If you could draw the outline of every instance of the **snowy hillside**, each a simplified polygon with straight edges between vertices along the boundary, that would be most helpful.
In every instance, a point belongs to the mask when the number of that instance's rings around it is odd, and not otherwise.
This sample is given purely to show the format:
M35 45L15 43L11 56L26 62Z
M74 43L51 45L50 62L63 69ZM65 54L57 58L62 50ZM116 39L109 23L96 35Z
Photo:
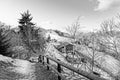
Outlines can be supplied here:
M0 75L0 80L2 79L11 80L16 80L17 79L18 80L22 79L26 80L24 79L29 80L35 80L34 69L33 65L35 64L31 63L28 61L16 59L14 59L0 55L0 66L1 64L0 69L0 74L4 74L2 75ZM6 75L6 74L10 74L11 75ZM13 76L15 77L12 77Z
M101 66L102 67L107 70L111 72L113 74L117 76L119 76L120 74L119 75L120 71L120 65L119 61L118 61L112 57L103 53L97 52L95 54L95 62L96 60L98 64L99 63ZM51 52L46 54L47 55L48 55L54 58L59 59L59 60L68 64L70 64L70 63L66 61L65 56L66 58L66 54L62 53L57 50L55 50L57 49L53 46L60 45L60 42L64 42L68 42L68 40L64 40L63 41L64 37L62 37L53 32L49 33L49 35L51 35L53 39L54 39L54 38L58 40L59 42L50 42L47 47L48 52ZM76 46L76 50L79 52L80 52L84 55L88 56L88 57L92 58L92 54L93 54L92 50L84 46L80 45L77 45L73 44ZM100 73L102 77L107 78L105 79L113 80L113 78L110 78L108 74L105 72L95 67L94 70ZM77 68L79 68L83 70L84 70L88 68L88 69L91 67L85 67L87 66L85 65L90 66L89 63L87 64L75 64L71 65ZM65 70L65 74L67 71L68 70ZM68 39L70 38L66 38L64 39ZM69 70L68 73L70 72ZM55 36L52 36L53 35ZM60 40L61 39L63 40Z
M113 57L101 52L97 52L96 50L94 57L95 61L99 63L100 65L101 63L101 66L105 68L105 69L110 71L111 72L115 75L119 75L118 74L120 71L120 62L114 58ZM77 50L83 54L91 58L92 58L93 52L92 50L86 47L81 45L80 47L80 45L76 45L78 49Z
M32 63L28 61L24 60L17 59L13 59L9 57L7 57L0 55L0 80L58 80L57 77L57 75L51 71L46 69L46 67L42 65L40 64L42 63Z
M53 30L48 30L45 35L46 39L47 38L50 36L51 39L54 39L58 41L59 42L67 42L65 41L70 42L72 39L62 36L58 35L58 33L57 33Z

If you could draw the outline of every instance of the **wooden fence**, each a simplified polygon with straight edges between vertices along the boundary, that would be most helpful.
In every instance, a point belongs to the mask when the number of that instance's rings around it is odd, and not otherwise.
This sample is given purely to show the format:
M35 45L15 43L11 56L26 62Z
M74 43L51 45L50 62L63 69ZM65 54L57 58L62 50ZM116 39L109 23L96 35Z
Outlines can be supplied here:
M55 59L48 56L40 55L38 59L38 61L42 63L43 65L47 65L47 69L48 71L51 67L52 71L53 69L55 73L56 72L58 75L58 80L66 80L66 79L63 75L62 77L61 71L61 69L62 71L61 66L66 68L70 70L83 76L91 80L107 80L105 79L100 77L92 73L89 73L80 69L78 69L72 66L60 61L60 60ZM55 62L57 65L57 69L56 69L50 65L50 60ZM45 62L45 60L46 60L46 61Z

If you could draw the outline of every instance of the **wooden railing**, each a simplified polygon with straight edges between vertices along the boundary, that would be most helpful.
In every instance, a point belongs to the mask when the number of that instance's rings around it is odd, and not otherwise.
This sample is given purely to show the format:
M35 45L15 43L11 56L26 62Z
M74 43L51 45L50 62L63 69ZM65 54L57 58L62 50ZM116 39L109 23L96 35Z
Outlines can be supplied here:
M55 71L58 75L58 80L66 80L66 79L63 75L62 77L61 70L61 66L66 68L81 75L91 80L107 80L105 79L100 77L92 73L89 73L80 69L78 69L72 66L60 61L60 60L55 59L48 56L42 55L40 55L38 59L38 61L42 63L43 65L47 65L47 70L51 69L50 68ZM54 61L57 65L57 69L56 69L50 65L50 61L48 60ZM46 62L45 60L46 58Z

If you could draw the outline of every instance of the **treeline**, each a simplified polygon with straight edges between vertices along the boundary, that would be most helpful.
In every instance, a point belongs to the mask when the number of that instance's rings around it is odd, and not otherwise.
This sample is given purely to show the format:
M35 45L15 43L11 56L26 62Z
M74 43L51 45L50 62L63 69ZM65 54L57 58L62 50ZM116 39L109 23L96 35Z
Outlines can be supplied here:
M32 22L31 22L33 18L29 12L28 10L27 12L25 12L21 14L21 18L18 20L19 24L17 28L19 30L15 31L14 29L11 29L11 27L6 25L2 23L1 22L0 29L0 51L1 49L0 54L1 54L5 56L9 56L15 58L20 58L24 59L29 60L31 56L35 55L39 55L40 53L43 54L45 49L45 39L43 34L41 28L37 28L37 26Z

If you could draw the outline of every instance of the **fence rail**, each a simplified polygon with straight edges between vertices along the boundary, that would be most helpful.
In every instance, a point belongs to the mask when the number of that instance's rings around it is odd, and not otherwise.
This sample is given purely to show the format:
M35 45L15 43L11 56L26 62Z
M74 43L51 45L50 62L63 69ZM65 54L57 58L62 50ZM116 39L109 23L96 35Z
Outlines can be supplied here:
M100 77L92 73L89 73L85 71L78 69L72 66L60 61L60 60L55 59L48 56L42 55L40 55L38 59L38 61L42 63L43 65L47 65L47 70L51 69L50 68L55 71L58 75L58 80L66 80L64 76L61 75L61 66L66 68L74 72L78 73L78 74L83 76L91 80L107 80L105 79ZM50 61L48 60L54 61L57 65L57 69L53 68L50 64ZM45 59L46 57L46 61L45 63Z

